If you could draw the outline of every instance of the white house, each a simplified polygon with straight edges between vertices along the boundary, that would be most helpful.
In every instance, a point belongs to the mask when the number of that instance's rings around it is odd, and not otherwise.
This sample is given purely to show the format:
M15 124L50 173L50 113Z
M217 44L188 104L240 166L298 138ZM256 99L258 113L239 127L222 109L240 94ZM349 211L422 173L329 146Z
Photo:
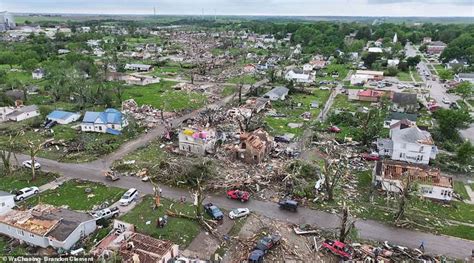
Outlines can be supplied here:
M1 191L0 192L0 215L2 215L9 211L14 207L15 207L14 195L7 192Z
M153 67L152 65L140 64L126 64L124 68L127 70L132 70L144 72L150 71Z
M159 77L151 76L130 75L127 76L123 78L128 85L138 85L143 86L156 83L159 83L161 79Z
M215 131L211 130L199 130L190 128L186 128L180 131L178 136L179 140L179 147L180 151L192 153L201 155L205 155L207 153L213 153L215 145L216 140Z
M285 87L281 86L280 87L276 87L271 90L263 95L262 97L268 99L272 100L270 101L285 100L288 95L289 89Z
M294 69L295 70L291 70L285 75L285 79L290 80L292 80L299 83L309 83L313 81L313 79L311 75L309 74L304 74L302 70L298 70Z
M379 154L384 156L388 156L393 160L405 161L410 163L421 164L428 164L431 159L435 159L438 151L429 132L420 130L417 126L402 120L390 126L390 139L377 139L377 146Z
M35 117L40 115L39 108L35 105L28 105L30 106L25 106L17 108L13 111L8 114L7 116L9 120L19 122L17 121L22 121L31 118Z
M427 165L412 164L408 164L404 162L387 160L382 161L378 161L375 166L373 172L373 182L376 187L385 191L397 193L401 191L409 178L418 185L418 194L423 197L442 201L450 201L453 197L453 182L452 178L441 175L439 168L434 168Z
M365 84L371 77L370 75L362 74L355 74L351 76L350 80L350 84L354 86L361 86Z
M390 67L397 67L400 61L399 59L388 59L387 62L387 66Z
M86 112L84 116L83 120L81 124L81 130L87 132L95 132L108 133L118 135L122 129L128 125L128 121L127 120L120 111L113 109L109 108L102 112Z
M467 81L474 84L474 73L458 73L460 74L456 74L454 78L456 80L454 81L460 82Z
M76 113L58 110L55 110L48 114L46 118L49 120L57 122L59 124L68 124L77 121L81 116L81 114L80 113Z
M42 69L38 68L39 69L35 69L32 73L32 78L35 79L42 79L44 77L45 73L46 72Z
M54 206L41 204L34 207L28 210L12 210L0 216L0 234L11 237L32 245L44 248L50 247L57 249L69 250L80 240L92 233L96 230L96 219L88 214L55 207Z
M369 53L383 53L383 49L379 47L370 47L368 50Z
M16 109L13 107L0 107L0 121L4 121L8 120L8 115L14 111Z

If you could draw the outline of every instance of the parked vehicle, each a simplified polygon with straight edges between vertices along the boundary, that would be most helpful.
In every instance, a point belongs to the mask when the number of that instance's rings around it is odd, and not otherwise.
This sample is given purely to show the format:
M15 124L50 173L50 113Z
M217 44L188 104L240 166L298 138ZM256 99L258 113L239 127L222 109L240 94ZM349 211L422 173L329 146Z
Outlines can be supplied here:
M27 198L37 194L39 193L39 188L34 186L30 187L23 188L18 191L17 192L15 197L13 198L17 201L22 201Z
M244 217L250 214L250 210L247 208L237 208L229 212L229 218L232 219L243 217Z
M274 247L279 244L281 239L281 235L277 234L273 234L273 235L264 237L257 242L255 249L261 250L262 251L266 253L266 252Z
M442 102L445 104L451 104L451 101L445 97L442 99Z
M329 133L330 132L337 133L341 132L341 129L336 126L332 126L328 128Z
M117 207L113 207L111 208L107 208L100 210L91 212L90 214L95 218L102 218L106 219L118 216L120 211L119 210Z
M328 239L323 242L322 247L330 251L334 254L340 257L345 260L347 260L352 259L352 258L354 254L354 249L348 245L339 241L335 240L328 240Z
M119 201L120 205L125 206L129 205L132 202L137 199L138 195L138 191L134 188L131 188L125 193Z
M299 202L289 199L279 200L278 204L281 209L284 209L295 212L297 211L298 203Z
M32 165L32 160L27 160L22 163L23 167L31 169ZM37 161L35 159L34 168L36 170L37 170L41 168L41 164Z
M251 263L263 263L263 260L265 252L261 250L257 249L255 249L249 254L248 258L248 262Z
M216 206L211 203L208 203L204 205L204 208L207 214L208 213L213 219L218 220L222 220L224 216L224 215L220 209Z
M371 161L376 161L380 160L380 157L378 153L374 152L370 153L362 153L362 155L361 155L364 160Z
M249 200L250 196L249 192L245 191L237 190L231 190L227 191L227 197L231 199L238 200L242 202L245 202Z
M107 171L105 174L105 179L109 181L115 181L120 179L119 175L117 174L115 173L117 172L111 171Z

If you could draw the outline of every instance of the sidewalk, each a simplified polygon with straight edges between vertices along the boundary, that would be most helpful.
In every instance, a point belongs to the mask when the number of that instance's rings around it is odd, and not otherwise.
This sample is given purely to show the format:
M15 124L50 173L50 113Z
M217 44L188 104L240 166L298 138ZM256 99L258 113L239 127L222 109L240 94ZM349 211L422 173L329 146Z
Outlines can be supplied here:
M61 177L56 178L55 180L43 185L39 186L40 193L41 193L48 190L55 189L61 185L65 182L71 179L70 177L61 176Z

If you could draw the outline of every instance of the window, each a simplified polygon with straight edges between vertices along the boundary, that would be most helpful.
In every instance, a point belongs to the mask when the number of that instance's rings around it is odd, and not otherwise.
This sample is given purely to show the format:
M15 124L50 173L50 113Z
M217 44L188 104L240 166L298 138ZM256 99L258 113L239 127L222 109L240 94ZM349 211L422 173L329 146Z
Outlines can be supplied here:
M31 233L28 235L32 238L36 237L35 236L35 235Z
M424 150L424 146L421 146L420 148L420 152L423 152Z
M17 229L17 231L18 235L23 236L24 236L24 231L20 229Z
M3 203L0 203L0 207L2 207L6 206L5 202L1 202Z

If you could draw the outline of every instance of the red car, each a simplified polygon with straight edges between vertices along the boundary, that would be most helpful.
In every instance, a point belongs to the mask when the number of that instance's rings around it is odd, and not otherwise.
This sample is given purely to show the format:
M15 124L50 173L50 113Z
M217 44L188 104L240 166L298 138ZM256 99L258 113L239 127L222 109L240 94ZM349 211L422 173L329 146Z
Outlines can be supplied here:
M330 251L334 254L346 260L352 259L352 258L354 254L354 249L348 245L339 241L335 240L325 240L322 245L323 247L324 248Z
M376 161L380 160L380 156L376 153L363 153L362 156L363 159L369 161Z
M249 192L245 191L237 190L231 190L227 191L227 197L231 199L240 200L241 202L245 202L249 200L250 196Z
M336 126L332 126L328 128L328 130L329 132L338 133L342 130Z

